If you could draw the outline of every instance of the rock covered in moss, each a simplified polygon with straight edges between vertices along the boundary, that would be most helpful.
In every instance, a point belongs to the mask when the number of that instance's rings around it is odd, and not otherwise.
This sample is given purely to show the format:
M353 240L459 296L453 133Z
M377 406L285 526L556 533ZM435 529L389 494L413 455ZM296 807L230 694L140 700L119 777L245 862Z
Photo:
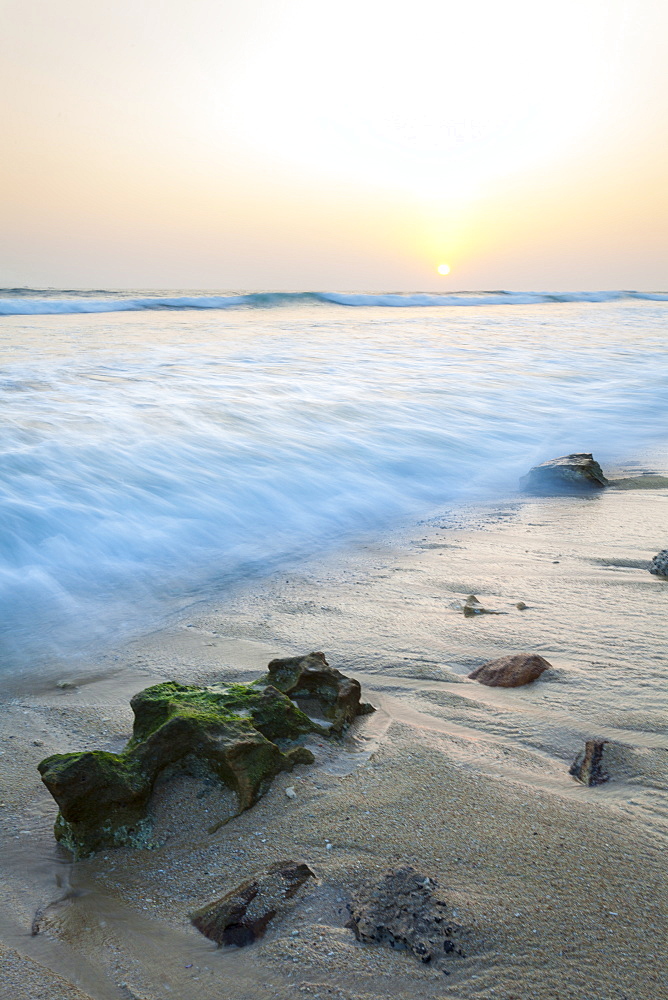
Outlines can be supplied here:
M527 492L541 494L584 492L600 489L610 485L600 466L593 458L592 453L575 453L550 460L530 469L529 473L520 479L520 487Z
M271 660L269 664L267 678L268 682L297 702L307 715L322 719L334 733L341 733L357 716L374 712L374 707L361 701L361 687L356 679L347 677L329 665L322 652L313 652L305 656Z
M216 778L236 794L237 814L253 805L280 771L291 770L296 763L313 763L313 754L297 741L311 733L325 734L327 730L308 717L288 696L272 684L238 684L205 688L166 682L141 691L130 701L135 717L132 737L122 752L89 751L50 756L38 765L42 779L60 807L54 835L77 856L86 856L102 848L118 846L151 846L150 798L157 778L177 773ZM329 690L319 702L318 691L312 692L322 716L333 708ZM340 679L341 690L359 691L359 684L332 670ZM351 694L346 704L351 718L353 698Z
M234 945L242 948L263 936L269 923L311 878L315 878L313 871L305 864L292 861L283 861L273 865L265 872L243 883L221 898L190 914L191 922L204 935L219 945Z

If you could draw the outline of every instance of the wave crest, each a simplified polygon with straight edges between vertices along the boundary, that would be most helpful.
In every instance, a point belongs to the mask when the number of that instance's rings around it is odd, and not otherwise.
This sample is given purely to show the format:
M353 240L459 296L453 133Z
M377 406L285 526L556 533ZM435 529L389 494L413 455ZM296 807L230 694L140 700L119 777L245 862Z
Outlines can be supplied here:
M386 293L380 294L321 292L261 292L232 295L167 296L151 295L133 298L123 294L96 292L111 297L94 298L84 293L65 293L68 297L58 298L42 293L35 295L32 289L5 289L5 297L0 298L0 315L47 315L158 310L273 308L289 305L312 304L330 304L348 307L418 308L425 307L464 307L579 302L603 302L631 299L655 301L668 301L668 293L627 291L588 291L569 293L523 292L500 291L496 292L461 292L444 295L428 293Z

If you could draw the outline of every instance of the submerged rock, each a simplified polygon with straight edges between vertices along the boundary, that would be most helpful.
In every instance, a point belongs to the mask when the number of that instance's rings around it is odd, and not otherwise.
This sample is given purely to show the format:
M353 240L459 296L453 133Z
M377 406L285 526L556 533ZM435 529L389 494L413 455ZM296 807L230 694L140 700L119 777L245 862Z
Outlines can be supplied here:
M657 553L650 562L649 572L657 576L668 577L668 549L664 549Z
M356 679L347 677L329 665L322 652L313 652L305 656L271 660L268 667L267 681L299 704L300 708L309 716L314 716L328 725L333 732L340 733L358 716L375 711L372 705L361 702L361 687Z
M305 864L299 864L293 861L284 861L273 865L264 873L245 882L221 898L190 914L191 922L204 935L219 945L233 945L244 947L264 935L268 924L286 905L311 878L315 878L313 871Z
M447 956L464 955L462 945L465 930L453 921L451 907L436 894L437 883L409 866L388 874L377 886L358 892L348 907L351 916L346 926L352 929L357 939L364 942L374 942L391 948L410 951L426 963L430 962L441 969Z
M527 492L541 494L568 493L596 490L606 487L609 483L600 466L593 458L592 453L577 453L550 460L530 469L529 473L520 479L520 488Z
M546 659L536 654L516 654L503 657L486 663L469 673L468 677L488 686L515 687L525 685L534 681L546 670L552 666Z
M289 770L297 763L313 763L313 753L296 741L311 733L326 735L327 730L308 717L287 695L270 684L236 684L204 688L168 682L141 691L130 701L135 717L132 737L122 752L91 751L50 756L38 764L42 780L60 807L54 830L56 838L79 857L113 846L152 847L149 802L157 779L179 774L216 779L236 793L236 815L253 805L280 771ZM341 681L359 687L358 683L339 674ZM330 707L327 699L320 713Z

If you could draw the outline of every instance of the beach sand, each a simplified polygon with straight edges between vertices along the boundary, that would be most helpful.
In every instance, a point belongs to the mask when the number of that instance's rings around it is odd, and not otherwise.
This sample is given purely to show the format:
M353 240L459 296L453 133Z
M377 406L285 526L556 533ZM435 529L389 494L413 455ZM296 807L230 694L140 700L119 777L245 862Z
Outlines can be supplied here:
M510 499L506 504L435 517L380 544L366 541L197 605L162 630L77 664L59 662L38 679L10 681L0 709L0 821L3 839L0 922L0 995L4 997L266 1000L299 996L356 1000L448 997L464 1000L659 1000L666 995L666 666L668 583L646 572L651 555L664 546L668 491L610 491L588 498ZM113 850L76 863L52 838L55 805L39 780L35 765L48 754L90 748L121 749L131 732L130 695L165 678L201 684L258 677L271 657L324 650L331 665L359 678L377 712L358 721L342 744L311 741L317 764L280 775L256 807L209 834L228 808L227 797L192 780L162 790L154 810L164 845L152 851ZM466 931L466 957L454 956L440 972L405 952L357 943L347 927L347 905L356 889L407 863L437 881ZM258 943L246 949L218 949L191 926L187 914L273 862L288 858L308 862L318 879ZM638 765L599 788L585 788L567 773L585 738L615 739L636 748ZM521 651L541 653L554 667L526 689L491 689L465 677L484 660ZM499 614L466 618L457 607L470 593Z

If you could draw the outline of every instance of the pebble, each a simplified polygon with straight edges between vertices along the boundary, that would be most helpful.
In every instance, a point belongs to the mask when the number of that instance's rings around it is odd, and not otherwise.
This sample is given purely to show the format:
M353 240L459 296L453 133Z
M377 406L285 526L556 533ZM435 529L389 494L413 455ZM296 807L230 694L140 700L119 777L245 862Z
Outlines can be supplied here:
M294 787L292 786L291 786L285 789L285 794L288 798L292 799L296 798L297 794Z

